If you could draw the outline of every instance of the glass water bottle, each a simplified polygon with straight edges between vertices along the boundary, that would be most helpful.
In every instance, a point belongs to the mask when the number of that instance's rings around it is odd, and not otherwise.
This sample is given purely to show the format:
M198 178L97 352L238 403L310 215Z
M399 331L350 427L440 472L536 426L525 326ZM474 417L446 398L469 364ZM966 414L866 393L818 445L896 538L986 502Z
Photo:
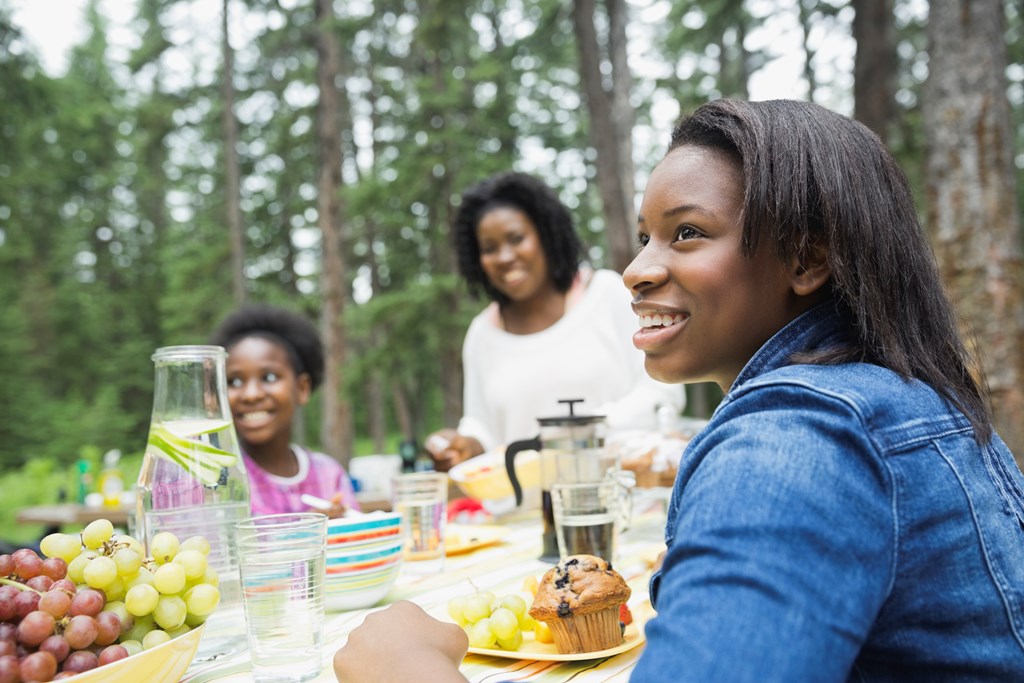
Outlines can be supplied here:
M149 547L155 533L170 531L182 541L197 534L207 539L210 545L209 564L218 572L221 603L210 617L196 658L201 661L239 650L245 642L237 556L233 534L233 523L249 516L249 486L227 398L226 351L218 346L175 346L158 348L152 358L155 364L154 404L146 449L137 484L135 535Z

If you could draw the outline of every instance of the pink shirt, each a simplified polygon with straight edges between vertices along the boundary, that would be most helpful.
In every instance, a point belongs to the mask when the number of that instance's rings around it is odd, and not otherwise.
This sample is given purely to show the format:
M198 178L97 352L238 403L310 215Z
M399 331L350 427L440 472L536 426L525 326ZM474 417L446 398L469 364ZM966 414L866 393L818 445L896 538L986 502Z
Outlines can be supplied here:
M299 499L304 493L329 500L340 492L342 496L342 503L348 508L358 510L359 506L351 481L342 465L332 458L324 454L310 451L300 446L293 445L292 450L298 461L299 469L296 475L289 477L281 477L267 472L246 454L243 454L250 487L250 502L253 515L299 512L306 512L311 508Z

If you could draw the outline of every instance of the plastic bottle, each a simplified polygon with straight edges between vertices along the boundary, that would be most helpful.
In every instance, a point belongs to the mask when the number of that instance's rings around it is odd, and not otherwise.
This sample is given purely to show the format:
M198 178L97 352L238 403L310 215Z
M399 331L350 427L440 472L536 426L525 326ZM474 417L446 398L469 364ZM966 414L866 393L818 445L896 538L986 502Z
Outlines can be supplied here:
M76 499L79 505L85 505L87 495L92 491L92 475L90 471L90 464L88 460L81 458L76 462Z
M104 466L99 476L98 489L103 497L103 503L105 507L115 508L120 506L124 489L124 480L119 465L121 454L120 450L114 449L107 452L103 458Z

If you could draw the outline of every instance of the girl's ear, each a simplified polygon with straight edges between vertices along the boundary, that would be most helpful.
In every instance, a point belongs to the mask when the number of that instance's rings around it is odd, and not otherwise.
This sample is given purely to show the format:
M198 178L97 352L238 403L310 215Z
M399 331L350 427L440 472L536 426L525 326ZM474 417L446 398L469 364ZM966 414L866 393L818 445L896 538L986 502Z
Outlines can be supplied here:
M816 241L808 247L797 259L791 280L792 290L799 296L805 296L815 293L830 280L831 272L827 259L827 249Z
M312 391L312 383L310 375L307 373L301 373L297 379L297 392L296 401L300 406L305 405L309 401Z

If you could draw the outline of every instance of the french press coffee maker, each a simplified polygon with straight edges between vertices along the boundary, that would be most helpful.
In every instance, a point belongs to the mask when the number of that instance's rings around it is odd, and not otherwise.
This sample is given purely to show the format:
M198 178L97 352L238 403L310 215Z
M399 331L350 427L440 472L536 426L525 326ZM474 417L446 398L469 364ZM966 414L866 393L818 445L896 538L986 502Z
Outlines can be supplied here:
M551 486L556 483L575 483L598 482L604 479L609 471L617 468L617 458L604 449L605 429L605 417L598 415L576 415L573 407L584 399L564 399L557 402L568 405L568 415L538 418L541 433L533 438L510 443L505 452L506 469L513 488L517 506L523 502L523 491L515 471L514 462L516 454L525 450L540 451L540 474L543 523L543 551L540 559L556 563L559 557L551 496Z

